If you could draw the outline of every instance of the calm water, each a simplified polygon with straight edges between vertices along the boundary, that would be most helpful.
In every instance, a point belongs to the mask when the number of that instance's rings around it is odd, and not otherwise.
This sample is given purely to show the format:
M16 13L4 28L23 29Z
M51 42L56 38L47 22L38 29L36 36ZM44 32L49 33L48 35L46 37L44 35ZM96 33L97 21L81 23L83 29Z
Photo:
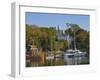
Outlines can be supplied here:
M51 59L46 60L45 66L52 66L56 65L54 66L61 65L74 65L85 64L89 64L89 60L88 57L84 56L77 57L73 56L70 57L70 56L65 55L65 56L57 58Z
M57 57L46 58L46 60L42 63L35 61L31 63L27 63L27 67L33 67L46 66L54 66L67 65L76 65L85 64L89 64L89 58L84 55L85 56L73 56L66 55ZM49 57L50 57L50 56L49 55ZM37 57L37 59L38 59L38 58Z
M89 62L89 61L88 57L84 56L76 57L72 57L64 56L64 59L65 65L73 65L84 64L88 64Z

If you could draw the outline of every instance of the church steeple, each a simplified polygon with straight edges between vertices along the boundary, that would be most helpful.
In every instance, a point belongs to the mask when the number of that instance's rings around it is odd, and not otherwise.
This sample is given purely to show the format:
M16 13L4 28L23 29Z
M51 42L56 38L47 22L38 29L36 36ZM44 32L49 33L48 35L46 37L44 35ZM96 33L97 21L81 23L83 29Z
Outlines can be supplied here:
M58 33L60 31L59 24L58 27L57 26L58 29Z

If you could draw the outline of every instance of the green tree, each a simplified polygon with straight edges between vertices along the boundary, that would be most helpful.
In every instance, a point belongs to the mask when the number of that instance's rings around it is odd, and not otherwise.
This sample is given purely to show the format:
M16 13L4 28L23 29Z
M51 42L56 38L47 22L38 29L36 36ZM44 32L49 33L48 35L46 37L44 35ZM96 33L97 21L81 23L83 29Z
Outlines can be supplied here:
M69 28L65 30L65 33L70 35L72 38L72 42L71 40L72 44L73 46L74 44L74 36L75 36L76 48L81 50L89 52L89 32L88 32L80 27L79 25L75 24L70 24L70 27ZM74 48L74 46L71 47ZM74 34L75 34L76 35L74 35Z

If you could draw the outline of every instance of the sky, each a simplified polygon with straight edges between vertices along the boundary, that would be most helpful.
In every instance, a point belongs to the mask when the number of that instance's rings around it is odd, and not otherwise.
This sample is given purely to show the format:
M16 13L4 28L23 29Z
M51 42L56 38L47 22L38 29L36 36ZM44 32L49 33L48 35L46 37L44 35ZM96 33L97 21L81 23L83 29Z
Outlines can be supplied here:
M68 29L67 28L66 23L78 24L80 27L88 31L89 31L89 19L90 21L89 15L83 15L69 14L61 14L55 13L57 14L53 13L38 13L30 12L26 12L25 16L25 20L26 24L33 25L37 25L41 27L41 26L44 27L42 26L47 27L57 27L59 24L59 28L62 30Z

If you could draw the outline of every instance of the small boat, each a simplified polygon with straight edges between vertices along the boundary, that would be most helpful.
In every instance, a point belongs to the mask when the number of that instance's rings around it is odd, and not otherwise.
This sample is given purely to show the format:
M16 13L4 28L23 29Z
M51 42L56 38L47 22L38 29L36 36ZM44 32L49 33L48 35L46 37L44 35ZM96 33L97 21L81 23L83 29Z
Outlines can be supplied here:
M64 55L70 57L80 57L86 55L86 52L82 52L79 50L74 50L70 49L66 51Z

